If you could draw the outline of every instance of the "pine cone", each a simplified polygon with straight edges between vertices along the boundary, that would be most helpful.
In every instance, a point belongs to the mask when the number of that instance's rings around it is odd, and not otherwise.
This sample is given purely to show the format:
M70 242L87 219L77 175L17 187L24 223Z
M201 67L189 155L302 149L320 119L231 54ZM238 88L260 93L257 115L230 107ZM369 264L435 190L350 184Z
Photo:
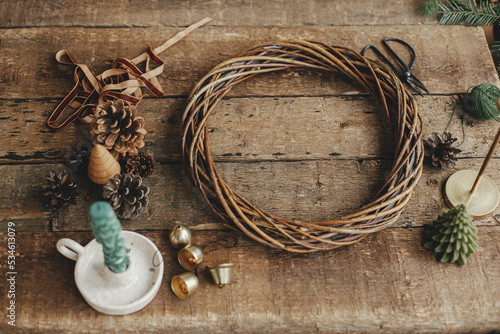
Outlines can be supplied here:
M439 133L433 132L432 137L424 141L425 155L430 160L432 165L446 171L447 167L455 165L455 161L457 161L456 154L460 153L461 150L450 146L458 139L452 137L451 133L445 132L442 137Z
M155 161L152 155L148 155L146 152L141 152L137 154L128 155L125 160L124 165L122 170L124 170L129 173L140 176L143 178L145 178L154 174Z
M68 157L66 162L67 166L73 168L73 170L77 171L81 169L83 170L87 170L88 165L91 151L93 147L92 143L86 140L79 143L76 148L72 150L69 157Z
M119 218L133 219L140 215L147 206L149 201L148 195L149 191L148 187L142 183L142 177L128 173L115 175L113 179L109 179L103 188L103 197L110 200L110 203Z
M471 256L477 250L478 246L476 242L478 239L477 234L477 230L469 213L464 205L459 205L442 214L431 224L424 224L424 230L428 241L424 243L424 247L434 252L439 260L442 262L458 263L462 265L467 264L467 258Z
M49 184L43 186L44 196L47 201L47 204L54 209L58 209L69 204L76 204L76 199L79 195L76 189L76 184L70 180L70 176L66 170L59 172L52 170L46 178Z
M136 115L136 107L127 103L122 100L109 101L96 107L94 113L90 126L90 132L94 140L94 144L100 144L104 146L108 149L115 159L119 159L120 155L124 156L128 153L137 153L139 148L144 147L144 136L147 132L144 128L145 122L143 118Z

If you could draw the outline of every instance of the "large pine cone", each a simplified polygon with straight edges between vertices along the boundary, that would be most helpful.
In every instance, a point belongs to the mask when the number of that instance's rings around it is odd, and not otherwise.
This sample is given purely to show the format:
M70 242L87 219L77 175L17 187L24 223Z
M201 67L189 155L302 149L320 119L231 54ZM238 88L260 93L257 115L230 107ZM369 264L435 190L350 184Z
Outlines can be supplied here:
M136 107L127 103L122 100L110 101L99 105L95 108L90 127L90 132L94 140L94 144L100 144L104 146L108 149L115 159L119 159L120 155L124 156L128 153L137 153L139 148L144 147L144 136L147 132L144 128L145 122L143 118L136 115Z
M116 174L113 179L109 179L103 188L103 197L110 200L111 205L119 218L133 219L140 215L147 206L149 201L148 195L149 193L149 187L143 184L141 177L129 173L124 174Z
M453 166L457 160L456 155L461 152L461 150L450 146L458 139L452 137L451 133L446 132L441 136L439 133L433 132L432 136L433 137L423 141L425 151L425 155L430 161L433 166L446 170L448 166Z
M59 172L52 170L46 178L49 184L42 186L44 192L43 194L46 200L48 205L53 209L58 209L69 204L76 204L76 199L79 195L76 189L77 185L70 180L70 176L66 170Z
M140 175L143 179L154 174L155 161L153 157L144 152L139 152L141 153L128 155L125 159L122 170L124 170L135 175Z

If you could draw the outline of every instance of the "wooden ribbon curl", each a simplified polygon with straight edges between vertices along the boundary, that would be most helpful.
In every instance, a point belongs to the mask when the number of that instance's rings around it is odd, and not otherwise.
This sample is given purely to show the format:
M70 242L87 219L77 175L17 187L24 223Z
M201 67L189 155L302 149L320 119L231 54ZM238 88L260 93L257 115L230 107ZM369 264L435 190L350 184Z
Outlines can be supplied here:
M133 105L137 105L143 97L143 89L149 90L154 96L159 97L163 96L164 92L157 78L164 70L164 61L156 56L186 36L194 30L210 21L210 18L205 18L183 30L154 50L149 46L146 51L134 59L120 58L116 59L109 70L105 71L99 75L94 75L87 65L76 62L67 50L60 50L55 57L57 62L64 65L75 66L74 76L75 86L50 115L45 125L51 129L62 129L77 119L84 123L90 123L90 114L95 106L112 99L122 99ZM64 121L58 123L60 116L67 113L72 113ZM145 61L145 72L141 71L137 65ZM70 107L74 112L67 112Z
M215 67L196 84L191 93L182 120L182 154L187 173L193 183L201 192L212 210L230 226L234 226L256 241L271 247L299 253L327 250L358 242L370 234L382 230L395 222L410 199L412 191L420 178L423 164L422 133L422 122L413 97L389 67L381 61L367 59L356 52L347 48L328 45L318 42L295 40L287 40L254 47L238 57L223 62ZM210 154L208 139L208 119L219 101L237 84L258 74L289 69L304 68L343 73L373 95L378 101L389 123L395 139L395 156L389 176L372 201L357 211L339 218L320 222L306 222L277 216L261 210L233 190L221 177Z

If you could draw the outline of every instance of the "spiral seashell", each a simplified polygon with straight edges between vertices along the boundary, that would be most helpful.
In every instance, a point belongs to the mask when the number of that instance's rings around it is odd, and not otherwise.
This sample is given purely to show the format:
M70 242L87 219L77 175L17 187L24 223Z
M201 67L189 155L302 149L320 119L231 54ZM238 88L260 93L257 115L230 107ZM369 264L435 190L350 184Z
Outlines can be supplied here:
M96 144L91 151L88 169L88 175L91 181L97 184L106 184L107 180L112 177L116 174L120 174L121 170L120 164L118 162L104 146Z

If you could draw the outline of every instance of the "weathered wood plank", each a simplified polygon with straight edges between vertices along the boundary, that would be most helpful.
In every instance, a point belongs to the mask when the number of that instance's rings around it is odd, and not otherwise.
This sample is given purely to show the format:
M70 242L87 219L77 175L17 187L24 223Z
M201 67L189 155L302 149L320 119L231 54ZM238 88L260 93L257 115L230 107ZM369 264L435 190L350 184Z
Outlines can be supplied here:
M131 316L115 317L99 314L86 304L76 287L73 276L74 263L56 252L55 245L58 238L69 237L85 245L92 237L90 233L45 233L37 234L18 232L17 237L17 266L19 273L16 284L17 330L43 333L66 332L84 328L86 332L106 332L120 328L120 332L169 331L199 333L216 330L221 333L274 332L300 333L316 331L399 333L414 329L441 333L490 332L500 328L500 275L500 249L497 241L500 237L500 226L479 228L480 247L465 266L438 263L432 254L421 247L422 229L389 229L368 238L357 244L332 251L302 256L286 254L250 242L238 236L238 245L230 249L221 248L206 255L199 271L200 289L186 300L181 300L174 296L169 287L171 277L184 271L175 260L176 252L168 243L168 232L144 232L159 248L166 264L163 283L157 296L145 309ZM233 281L222 290L213 285L203 268L207 265L229 261L236 264ZM195 232L193 242L203 245L226 234L226 232ZM6 284L1 284L0 299L4 306L7 299ZM5 332L9 328L3 320L0 329ZM7 262L1 261L1 267L5 272ZM5 244L5 233L0 239Z
M235 98L223 101L221 108L209 119L209 139L211 154L218 161L279 160L311 160L336 158L341 159L368 159L392 157L394 145L389 125L376 100L368 96L343 96L335 97L262 98L254 99ZM426 139L433 132L442 133L447 126L456 102L456 96L427 96L415 98L423 121L423 135ZM466 139L460 147L462 151L460 157L485 157L495 134L495 124L479 121L469 115L464 114ZM463 141L461 115L458 111L448 129L458 139L457 144ZM500 156L500 151L494 155Z
M381 185L390 168L390 160L345 160L333 159L320 161L233 163L218 163L218 168L224 179L231 187L263 210L286 217L309 221L317 221L331 219L356 210L371 199ZM63 208L57 216L50 220L41 195L40 186L46 183L44 176L56 165L42 165L0 166L1 175L10 175L3 183L1 219L23 223L25 231L43 231L51 229L58 231L90 230L88 212L91 202L101 199L101 188L82 178L77 180L81 196L76 205ZM203 199L188 181L181 165L158 165L156 174L144 182L151 187L150 206L137 220L123 221L126 228L132 230L162 230L171 228L176 221L197 225L209 224L210 228L220 228L220 220L210 212ZM437 218L438 214L448 209L441 196L441 186L450 175L458 169L479 169L483 159L460 159L457 169L450 169L444 172L426 167L412 198L395 226L420 226ZM486 173L500 185L500 159L494 158ZM478 226L500 224L500 207L492 217L477 222ZM12 193L18 194L11 198Z
M385 36L399 37L413 45L418 57L414 73L427 87L432 94L449 94L466 92L469 87L485 82L498 83L498 76L484 38L483 30L478 27L421 25L417 30L414 26L351 26L341 27L322 26L279 28L203 27L192 33L189 37L165 52L164 57L168 65L159 79L165 90L167 96L186 96L198 80L208 71L222 61L232 57L255 45L283 39L311 39L360 50L367 44L378 45ZM134 57L142 52L148 44L158 46L181 29L163 27L118 29L72 28L7 29L1 30L2 50L0 57L0 93L3 99L33 99L62 98L73 86L71 68L57 66L54 57L56 52L64 48L71 51L76 60L89 66L96 73L100 73L109 67L116 57ZM263 78L256 78L234 88L230 96L302 96L335 95L360 89L337 74L307 71L289 72L271 74Z
M45 183L45 171L41 175L39 171L44 169L34 165L17 165L15 166L1 166L0 195L0 226L2 234L7 228L5 222L10 221L15 221L20 230L31 231L47 231L51 230L49 219L49 211L42 202L43 193L41 185Z
M0 27L51 27L55 26L118 27L186 26L206 16L213 18L213 24L220 26L273 26L332 25L336 26L357 25L378 25L436 23L435 19L419 15L417 11L422 5L420 0L389 0L383 3L358 0L347 0L331 2L318 0L312 1L305 0L241 1L193 1L187 2L179 0L165 2L121 1L87 1L83 3L75 3L71 1L45 2L26 0L22 1L1 1L0 6Z
M422 0L353 1L291 0L141 2L137 0L77 3L64 0L49 2L0 0L0 128L4 134L0 148L0 234L0 243L6 246L5 221L15 221L17 234L17 332L57 333L78 332L176 332L180 333L221 332L235 333L374 332L495 332L500 328L500 246L500 208L492 218L477 222L481 247L465 267L437 263L432 254L422 249L422 224L430 222L446 209L439 190L444 180L458 169L479 169L497 124L476 122L466 117L467 140L461 147L464 151L456 168L443 172L426 167L410 203L394 227L368 237L359 244L324 253L297 256L269 249L224 228L210 212L185 176L180 161L179 122L187 95L195 83L213 66L254 45L285 38L314 39L359 50L388 36L402 38L414 46L418 56L415 72L434 95L417 99L424 121L424 136L443 130L449 118L453 96L483 82L500 83L481 28L437 26L435 18L425 18L415 13ZM117 56L135 57L149 44L157 46L184 27L208 15L215 19L161 56L168 62L165 72L159 79L168 94L164 99L149 98L140 103L140 112L146 119L149 132L146 149L160 161L156 175L145 182L152 188L151 207L136 221L122 221L124 229L141 231L158 245L166 261L165 279L157 297L145 310L122 318L98 314L85 303L73 280L74 263L56 252L55 245L58 238L69 237L85 244L92 239L87 214L90 203L99 198L100 189L81 177L79 204L64 209L53 217L42 203L40 186L45 183L44 175L67 157L67 150L84 137L79 132L86 126L74 126L54 134L43 127L48 114L72 87L72 70L57 65L53 59L56 51L67 47L77 59L100 74ZM355 93L358 87L333 74L301 71L265 76L240 85L223 101L210 121L210 147L225 180L261 208L292 218L322 220L355 210L373 195L390 168L390 141L371 102ZM194 228L194 243L202 246L226 234L238 237L237 247L206 253L200 272L201 290L186 300L178 300L169 289L170 278L184 270L175 261L176 252L168 243L168 231L177 220ZM210 283L205 265L233 261L237 266L232 284L221 290ZM486 173L500 185L500 158L497 152ZM449 130L461 140L460 121L456 118ZM7 305L7 284L0 284L0 304ZM0 332L13 332L4 319L0 324ZM6 256L1 257L0 269L6 273Z
M366 96L342 96L336 97L231 98L222 101L209 121L209 137L211 153L215 161L256 161L389 158L393 152L392 136L383 115L374 99ZM62 131L51 131L44 126L49 113L59 101L34 101L16 102L9 100L0 100L0 119L6 135L0 148L0 163L31 163L63 161L69 156L69 151L85 138L81 131L88 131L88 126L75 123ZM145 118L147 131L145 150L154 155L156 161L172 163L181 161L181 137L180 120L185 104L185 98L168 98L164 99L145 99L139 106L140 114ZM426 96L417 98L418 109L423 119L424 137L428 137L433 131L442 132L448 123L456 96ZM484 157L494 136L491 123L478 121L467 115L465 121L466 141L459 147L463 150L460 157ZM462 142L461 114L457 113L449 129Z

